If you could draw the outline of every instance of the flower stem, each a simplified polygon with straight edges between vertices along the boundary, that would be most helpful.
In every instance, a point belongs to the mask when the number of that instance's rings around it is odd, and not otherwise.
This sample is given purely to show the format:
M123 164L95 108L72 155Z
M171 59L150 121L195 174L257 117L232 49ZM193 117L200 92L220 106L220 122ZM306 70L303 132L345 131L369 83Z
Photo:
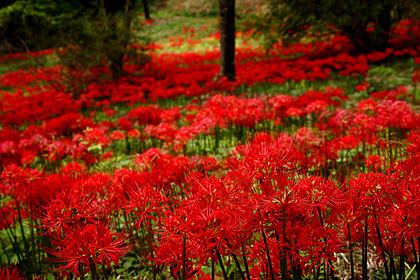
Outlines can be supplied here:
M354 276L354 266L353 251L352 244L351 233L350 224L348 224L348 228L349 244L350 255L351 271L351 279L355 279Z
M182 279L185 280L186 272L186 259L185 261L186 255L186 238L184 235L183 242L183 266L182 275Z
M224 274L224 279L227 280L228 280L227 272L226 272L223 262L222 258L219 252L219 250L216 250L216 252L218 259L219 262L222 270L223 276Z
M401 252L400 259L399 275L399 279L401 280L405 280L405 271L404 262L405 264L404 260L404 256ZM402 239L402 248L404 248L404 236Z
M246 273L247 275L247 279L250 280L250 275L248 266L246 256L246 252L245 247L242 241L241 242L241 243L243 251L243 258L245 266Z
M78 266L80 277L81 280L85 280L84 276L83 265L80 261L78 264Z
M212 263L211 266L212 264L211 269L211 279L214 280L215 278L215 271L214 262L212 259Z
M362 263L362 278L363 280L367 280L368 279L367 272L367 257L368 239L368 217L366 214L365 219L365 232L363 241Z
M269 265L270 272L271 276L271 279L273 280L275 279L273 270L272 265L271 259L269 251L268 245L264 231L262 229L261 234L263 237L264 243L266 248L268 261Z
M231 254L233 258L238 269L242 279L245 280L246 280L245 276L243 272L239 262L235 254L233 253L232 248L229 242L227 242L227 245L231 251Z
M90 267L91 268L92 280L99 280L99 276L98 269L96 264L91 257L89 257Z
M381 251L382 258L385 260L384 265L386 276L388 280L392 280L392 277L389 271L388 264L387 264L384 252L382 251L383 247L383 245L380 230L378 226L379 225L376 225L376 229L379 243L380 248L382 252ZM375 213L374 216L377 221L378 219Z

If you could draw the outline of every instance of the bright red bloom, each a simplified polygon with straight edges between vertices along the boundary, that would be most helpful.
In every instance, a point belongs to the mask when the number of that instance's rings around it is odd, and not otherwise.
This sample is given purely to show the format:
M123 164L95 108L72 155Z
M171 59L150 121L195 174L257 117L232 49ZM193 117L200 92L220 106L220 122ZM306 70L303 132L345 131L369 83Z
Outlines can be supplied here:
M76 225L72 227L64 227L63 234L58 237L51 239L52 248L45 248L47 252L55 257L52 259L53 263L61 264L57 269L66 273L74 272L77 277L80 277L79 268L79 264L83 264L83 273L89 272L91 264L110 266L112 262L117 265L121 257L128 253L132 246L127 244L127 234L114 232L115 228L106 221L98 221L82 225ZM64 265L59 263L65 263Z
M21 274L18 268L16 267L13 268L5 266L6 267L0 267L0 280L24 280L24 278Z

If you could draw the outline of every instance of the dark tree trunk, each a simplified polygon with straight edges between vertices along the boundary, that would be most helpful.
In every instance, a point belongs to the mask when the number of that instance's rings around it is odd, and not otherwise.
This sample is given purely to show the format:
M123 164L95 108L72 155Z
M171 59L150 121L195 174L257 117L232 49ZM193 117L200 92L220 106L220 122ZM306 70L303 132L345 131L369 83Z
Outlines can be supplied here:
M377 29L378 29L375 33L376 39L375 37L377 43L375 47L377 48L374 48L380 51L385 51L388 47L388 41L390 37L390 34L392 26L392 19L391 14L393 9L393 5L384 5L383 8L382 12L378 15L377 22Z
M143 9L145 17L146 21L147 20L151 19L150 16L148 5L147 0L142 0Z
M123 60L124 54L121 52L108 56L108 66L111 73L113 79L117 79L123 76L125 73L123 69Z
M117 79L121 77L126 74L123 68L123 60L125 53L126 46L129 44L129 38L131 22L132 14L132 5L131 0L126 0L124 11L124 16L123 29L118 30L116 23L113 21L110 28L113 32L112 37L110 41L119 42L120 46L114 49L111 49L107 56L108 62L108 66L111 73L113 79ZM120 32L120 38L118 38L118 34L115 32Z
M220 28L221 36L220 40L221 44L221 52L220 71L220 75L227 77L229 81L234 81L236 77L235 64L235 0L218 0L219 5L220 17Z

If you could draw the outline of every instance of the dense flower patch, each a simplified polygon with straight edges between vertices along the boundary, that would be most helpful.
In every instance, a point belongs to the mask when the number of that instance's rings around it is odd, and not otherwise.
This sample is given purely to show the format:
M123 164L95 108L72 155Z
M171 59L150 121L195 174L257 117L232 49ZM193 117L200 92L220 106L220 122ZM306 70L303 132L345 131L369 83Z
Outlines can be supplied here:
M354 57L349 54L351 47L347 39L337 35L319 41L287 47L277 44L267 51L259 48L241 47L237 48L237 79L234 83L218 76L219 50L209 50L197 53L154 53L144 66L125 64L125 70L133 75L112 81L101 81L97 78L108 70L102 67L92 69L87 87L76 94L74 88L66 87L62 66L21 70L0 76L0 122L1 200L0 237L11 245L2 247L4 256L10 256L27 274L39 274L41 268L61 279L71 274L83 278L88 273L95 279L142 270L148 277L162 277L211 279L215 274L226 279L231 275L247 279L299 279L303 277L352 279L380 274L389 280L398 274L402 280L407 272L420 274L419 249L418 181L420 146L418 96L419 69L414 69L411 83L379 91L373 89L367 80L372 64L403 56L418 64L420 48L408 44L412 26L402 21L391 41L395 48ZM242 89L252 89L262 85L292 86L306 83L311 87L297 93L281 92L266 94L236 94ZM327 83L338 76L358 81L350 91ZM11 264L0 269L0 278L22 279L21 273ZM15 59L26 59L26 55L16 55Z

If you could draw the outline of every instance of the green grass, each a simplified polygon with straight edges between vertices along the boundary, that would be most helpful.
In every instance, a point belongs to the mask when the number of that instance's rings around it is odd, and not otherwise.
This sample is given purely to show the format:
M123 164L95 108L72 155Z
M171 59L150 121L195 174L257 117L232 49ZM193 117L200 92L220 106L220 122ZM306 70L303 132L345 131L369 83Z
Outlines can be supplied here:
M401 57L403 58L394 58L390 61L386 61L385 63L378 65L373 65L368 72L368 76L366 80L370 83L372 88L376 91L381 91L386 90L395 89L402 85L412 84L412 78L411 78L413 71L416 66L412 57L408 58Z
M31 68L48 67L57 66L60 62L60 61L56 55L52 53L52 55L43 56L35 58L36 59L29 58L28 60L16 61L6 61L2 63L0 63L0 76L1 76L9 72L11 72L16 71L21 69L24 70Z
M166 9L157 9L152 12L153 23L144 27L143 31L149 37L151 41L165 47L157 52L172 52L176 53L187 52L197 52L208 49L219 48L219 40L209 37L215 34L219 29L217 14L210 14L203 16L186 13L173 12ZM257 47L262 46L262 36L253 36L250 38L244 38L240 36L236 38L237 48L245 45L253 47ZM184 43L180 46L171 46L173 38L183 38ZM237 31L245 31L243 26L244 18L236 21ZM194 41L201 40L199 44L190 44L185 42L188 38ZM194 30L192 38L190 29ZM142 17L139 21L143 20Z
M187 34L184 33L184 26L188 29L194 29L196 35L193 39L202 39L209 36L213 34L218 30L217 19L214 17L205 16L207 17L202 17L190 15L180 15L163 11L158 11L157 13L151 15L154 21L151 25L146 27L146 33L148 33L152 41L159 43L169 41L169 38L179 36L184 37L190 34L190 32Z

